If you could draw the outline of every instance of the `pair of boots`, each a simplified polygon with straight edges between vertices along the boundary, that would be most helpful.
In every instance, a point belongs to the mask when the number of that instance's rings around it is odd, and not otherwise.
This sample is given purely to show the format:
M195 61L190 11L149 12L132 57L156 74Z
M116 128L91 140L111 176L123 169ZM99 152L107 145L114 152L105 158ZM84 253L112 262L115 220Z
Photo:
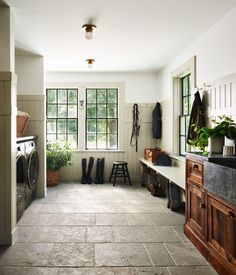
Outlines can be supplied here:
M105 162L105 158L98 158L97 161L96 174L94 183L97 184L103 184L104 182L104 170Z
M86 173L87 160L86 158L82 158L82 174L81 183L83 184L87 184L85 183L91 184L92 182L91 176L92 168L93 168L94 158L93 157L89 157L88 168L87 172Z
M91 184L92 182L91 174L94 162L94 157L89 157L88 168L88 169L86 172L87 160L86 158L82 158L82 174L81 183L84 184ZM104 178L103 176L104 174L105 158L98 158L97 161L96 174L95 178L95 182L96 184L100 183L100 184L104 183Z

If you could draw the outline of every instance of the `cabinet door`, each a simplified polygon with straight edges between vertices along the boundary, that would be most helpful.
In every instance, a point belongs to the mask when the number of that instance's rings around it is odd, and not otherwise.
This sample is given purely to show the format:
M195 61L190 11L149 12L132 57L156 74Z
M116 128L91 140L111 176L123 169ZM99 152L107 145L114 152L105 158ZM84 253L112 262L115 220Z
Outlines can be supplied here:
M188 191L187 196L188 194L187 203L187 222L190 227L199 235L204 238L206 237L206 223L207 219L206 212L205 195L204 191L203 191L196 186L191 184L188 184L187 189Z
M209 196L208 197L208 241L212 247L216 250L229 262L236 267L236 211L234 211L225 205L221 203Z

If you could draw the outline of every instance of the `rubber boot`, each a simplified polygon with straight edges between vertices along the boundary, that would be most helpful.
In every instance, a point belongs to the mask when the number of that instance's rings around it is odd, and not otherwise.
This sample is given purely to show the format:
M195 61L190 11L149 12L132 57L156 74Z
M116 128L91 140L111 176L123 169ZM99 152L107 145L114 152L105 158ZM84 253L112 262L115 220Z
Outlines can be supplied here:
M86 172L87 160L86 158L82 158L81 162L82 160L82 175L81 182L82 184L86 184L87 180L86 176Z
M99 183L102 184L104 183L104 170L105 162L105 158L101 158L100 166L99 179Z
M91 175L92 167L93 169L94 158L93 157L89 157L89 160L87 173L86 177L87 179L87 183L90 184L92 183Z
M167 200L167 208L170 208L171 203L170 192L170 183L168 179L167 182L166 186Z
M170 182L169 190L170 194L171 203L170 204L170 209L173 211L177 211L181 209L182 207L181 199L180 198L181 192L179 187L175 184Z
M97 184L99 183L99 174L100 170L101 162L100 158L97 159L96 168L96 172L95 179L94 183Z

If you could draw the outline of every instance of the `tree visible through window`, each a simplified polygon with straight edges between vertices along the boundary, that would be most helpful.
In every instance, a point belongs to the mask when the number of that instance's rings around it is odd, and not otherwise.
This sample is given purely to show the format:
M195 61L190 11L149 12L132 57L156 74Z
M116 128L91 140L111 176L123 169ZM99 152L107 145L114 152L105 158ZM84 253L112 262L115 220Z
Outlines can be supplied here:
M56 140L69 142L75 150L78 146L78 89L47 89L46 93L47 101L46 107L47 119L47 140L52 141Z
M86 149L118 149L118 89L86 89Z
M190 78L190 74L180 79L181 81L181 113L179 117L179 154L184 156L188 148L186 147L188 146L186 142L188 130L190 114L191 95Z

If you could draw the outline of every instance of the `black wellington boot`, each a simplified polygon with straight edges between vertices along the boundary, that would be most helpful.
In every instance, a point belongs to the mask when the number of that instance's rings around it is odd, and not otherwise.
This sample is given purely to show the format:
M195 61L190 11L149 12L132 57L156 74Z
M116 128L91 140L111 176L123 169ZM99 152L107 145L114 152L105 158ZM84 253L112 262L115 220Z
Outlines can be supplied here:
M180 195L181 197L181 192L179 187L173 183L170 182L170 187L169 185L170 191L169 190L170 194L170 198L171 202L170 205L170 209L173 211L179 211L181 209L182 205Z
M101 158L100 168L99 175L99 183L102 184L104 183L104 170L105 162L105 158Z
M94 183L97 184L99 183L99 174L100 170L101 162L100 158L97 159L96 168L96 172L95 179Z
M87 183L90 184L92 183L91 174L93 166L94 161L94 157L89 157L89 161L88 165L87 176L86 175L87 179Z
M81 182L82 184L86 184L87 180L86 175L86 171L87 159L86 158L82 158L81 162L82 160L82 175Z

